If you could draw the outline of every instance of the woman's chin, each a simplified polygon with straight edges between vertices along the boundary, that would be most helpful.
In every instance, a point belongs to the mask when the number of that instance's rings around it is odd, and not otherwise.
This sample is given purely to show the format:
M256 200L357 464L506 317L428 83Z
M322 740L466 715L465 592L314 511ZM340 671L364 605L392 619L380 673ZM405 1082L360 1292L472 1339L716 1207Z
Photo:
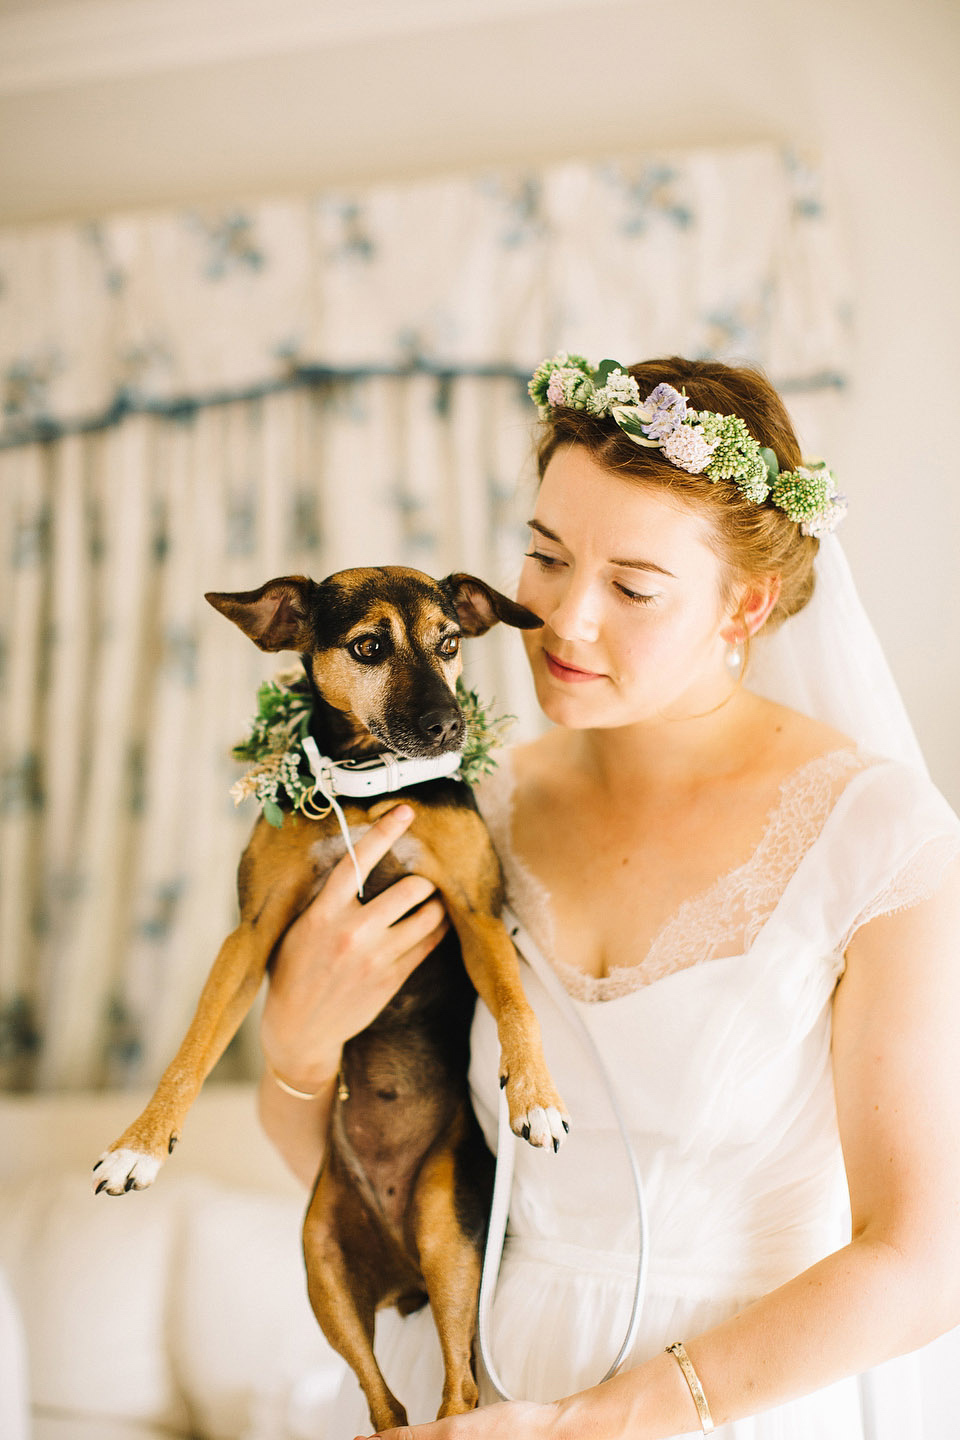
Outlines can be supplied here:
M611 706L595 694L588 694L586 686L571 686L561 689L557 683L548 677L534 681L539 705L545 716L555 724L572 729L600 727L615 723L611 714Z

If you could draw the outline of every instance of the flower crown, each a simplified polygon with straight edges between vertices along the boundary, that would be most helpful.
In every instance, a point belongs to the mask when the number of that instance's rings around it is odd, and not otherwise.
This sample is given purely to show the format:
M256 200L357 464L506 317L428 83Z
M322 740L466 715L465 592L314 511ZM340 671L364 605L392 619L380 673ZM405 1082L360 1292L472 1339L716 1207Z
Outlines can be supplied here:
M769 501L800 525L801 533L818 538L832 532L847 512L846 498L839 494L831 471L821 462L811 462L792 471L781 471L773 449L759 446L739 416L689 408L686 396L668 383L659 383L642 402L636 380L615 361L605 360L594 370L583 356L561 352L539 364L527 388L544 420L555 407L573 408L601 418L609 415L631 440L642 446L658 448L671 464L692 474L704 474L710 481L731 480L745 498L759 505Z

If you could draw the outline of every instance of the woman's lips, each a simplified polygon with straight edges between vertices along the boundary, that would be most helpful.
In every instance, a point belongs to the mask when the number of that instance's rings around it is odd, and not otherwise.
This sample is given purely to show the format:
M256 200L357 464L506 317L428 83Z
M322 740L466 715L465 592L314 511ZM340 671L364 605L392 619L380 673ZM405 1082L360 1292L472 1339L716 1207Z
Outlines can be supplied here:
M582 683L602 677L596 672L591 672L563 663L545 649L543 652L549 673L555 678L570 683Z

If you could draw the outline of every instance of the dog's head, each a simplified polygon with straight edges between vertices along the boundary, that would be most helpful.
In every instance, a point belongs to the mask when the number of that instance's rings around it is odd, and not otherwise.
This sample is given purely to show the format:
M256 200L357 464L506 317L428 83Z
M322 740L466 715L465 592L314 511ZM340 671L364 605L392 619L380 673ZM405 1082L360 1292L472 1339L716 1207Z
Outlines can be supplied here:
M430 756L462 748L465 722L454 693L461 668L460 638L481 635L499 621L526 630L543 624L534 614L470 574L454 573L439 581L411 568L390 566L339 571L318 584L304 576L281 576L252 591L234 593L208 592L205 598L265 651L297 650L321 698L341 716L359 746L369 736L403 756Z

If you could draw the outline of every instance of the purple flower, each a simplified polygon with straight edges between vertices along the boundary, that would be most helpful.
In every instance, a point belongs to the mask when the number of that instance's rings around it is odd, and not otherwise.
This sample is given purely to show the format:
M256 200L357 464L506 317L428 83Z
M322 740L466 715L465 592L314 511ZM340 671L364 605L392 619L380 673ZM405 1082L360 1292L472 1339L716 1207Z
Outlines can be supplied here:
M652 418L642 427L649 438L663 442L675 432L687 414L687 405L686 398L668 383L662 382L648 395L643 403L643 408L648 411L652 411Z

